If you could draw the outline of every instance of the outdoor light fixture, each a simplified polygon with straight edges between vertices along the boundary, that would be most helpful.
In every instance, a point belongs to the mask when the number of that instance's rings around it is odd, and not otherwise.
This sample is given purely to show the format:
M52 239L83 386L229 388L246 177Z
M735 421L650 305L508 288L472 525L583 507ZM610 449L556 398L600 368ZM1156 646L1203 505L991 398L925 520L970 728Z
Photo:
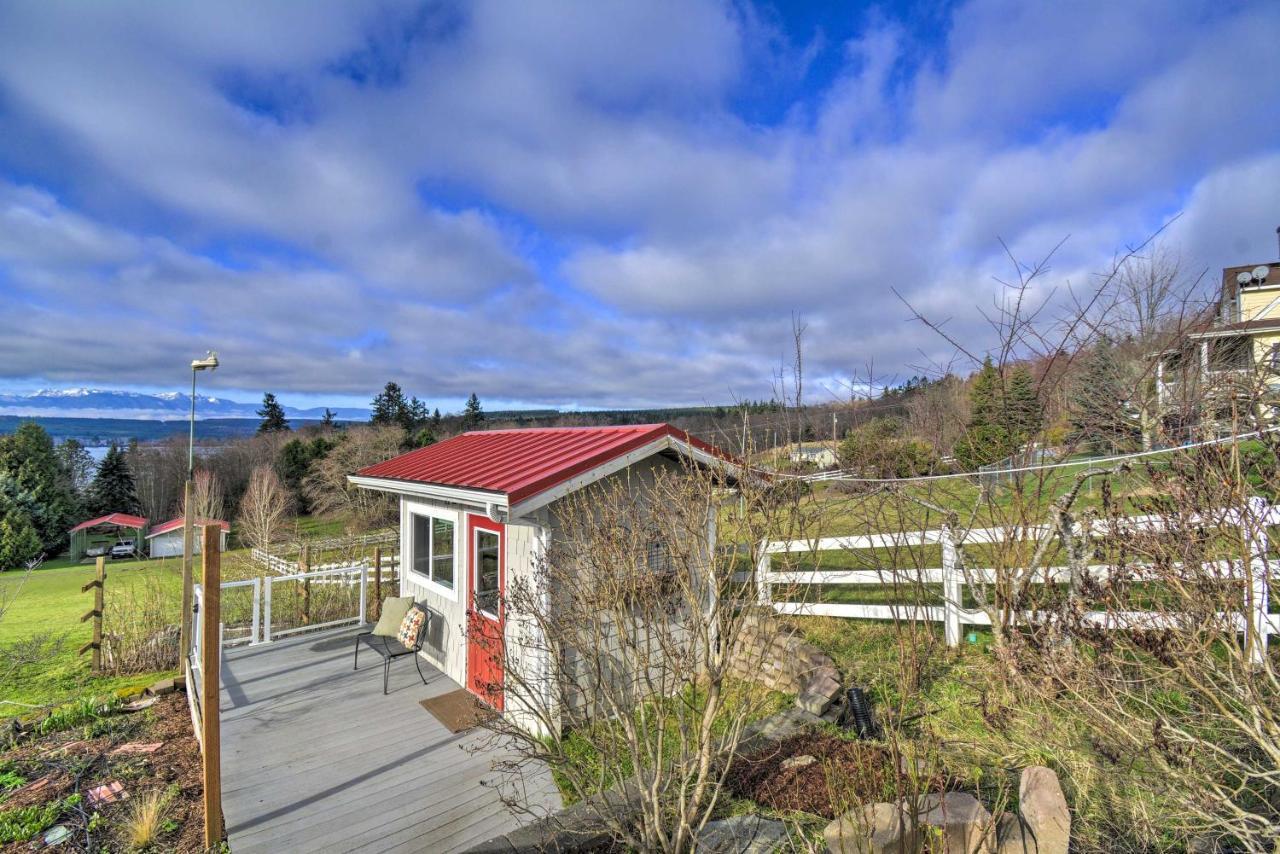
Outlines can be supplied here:
M206 357L199 359L191 360L192 377L190 403L189 434L189 453L188 480L192 480L194 469L194 430L195 408L196 372L204 370L214 370L220 365L215 351L207 351Z

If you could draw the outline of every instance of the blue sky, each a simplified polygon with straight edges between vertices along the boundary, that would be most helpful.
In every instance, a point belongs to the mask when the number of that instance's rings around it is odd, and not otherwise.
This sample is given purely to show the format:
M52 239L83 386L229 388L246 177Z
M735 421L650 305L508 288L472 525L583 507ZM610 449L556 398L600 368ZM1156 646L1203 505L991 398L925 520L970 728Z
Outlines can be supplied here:
M809 381L837 396L852 374L904 377L953 356L948 345L912 319L894 289L978 350L993 343L983 316L1010 270L999 241L1029 262L1066 238L1044 287L1083 287L1120 252L1180 213L1160 240L1189 273L1275 258L1280 208L1280 9L1276 3L1138 2L896 4L616 2L480 3L14 3L0 7L0 390L79 385L180 391L188 358L216 347L225 366L210 378L210 392L250 399L269 389L291 404L363 404L388 378L447 410L475 391L490 405L642 406L767 397L797 312L806 320Z

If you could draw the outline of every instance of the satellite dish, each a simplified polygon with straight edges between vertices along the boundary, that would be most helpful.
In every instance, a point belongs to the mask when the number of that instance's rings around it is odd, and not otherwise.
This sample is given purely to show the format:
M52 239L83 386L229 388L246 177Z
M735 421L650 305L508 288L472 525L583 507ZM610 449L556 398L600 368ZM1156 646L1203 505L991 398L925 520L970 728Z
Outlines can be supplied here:
M1260 282L1266 279L1270 272L1269 267L1263 265L1254 268L1251 272L1253 279Z
M1251 283L1253 278L1252 274L1250 272L1242 271L1237 276L1237 282L1241 285L1246 285Z

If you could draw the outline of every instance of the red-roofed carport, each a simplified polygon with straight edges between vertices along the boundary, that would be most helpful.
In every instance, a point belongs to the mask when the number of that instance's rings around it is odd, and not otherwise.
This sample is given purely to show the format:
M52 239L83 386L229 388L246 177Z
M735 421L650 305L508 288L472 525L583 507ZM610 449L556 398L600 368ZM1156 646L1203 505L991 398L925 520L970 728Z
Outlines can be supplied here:
M70 556L72 560L78 560L91 550L104 546L106 548L122 539L121 531L132 531L135 544L139 547L146 533L148 522L147 518L123 513L111 513L100 517L82 522L70 529Z

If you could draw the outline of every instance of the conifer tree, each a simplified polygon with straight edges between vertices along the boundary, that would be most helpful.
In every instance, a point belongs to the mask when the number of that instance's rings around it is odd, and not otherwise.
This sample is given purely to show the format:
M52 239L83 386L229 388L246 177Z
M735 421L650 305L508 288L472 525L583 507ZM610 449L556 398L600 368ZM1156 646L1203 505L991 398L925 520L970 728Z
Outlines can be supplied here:
M28 514L43 549L51 553L59 550L66 540L66 532L74 516L79 514L79 502L66 473L60 463L51 438L44 428L34 422L24 422L13 434L0 438L0 473L13 481L11 491L29 496L35 509Z
M336 413L326 407L323 414L320 424L321 427L330 428L335 426Z
M1128 451L1137 447L1141 434L1138 415L1131 404L1132 385L1126 382L1122 366L1112 342L1104 336L1087 356L1072 387L1070 419L1073 441L1084 444L1101 453Z
M462 421L462 426L464 430L469 430L477 428L485 419L484 413L480 402L476 394L473 392L468 399L465 405Z
M134 480L124 451L118 445L112 444L100 465L89 490L88 502L90 512L96 516L117 512L135 514L140 512L140 503L137 496Z
M256 411L261 420L257 430L258 434L290 431L290 427L283 408L278 402L274 394L268 392L264 394L262 408Z
M402 425L407 406L403 391L396 382L388 382L385 386L383 391L376 396L372 402L371 424L386 426L395 425Z

